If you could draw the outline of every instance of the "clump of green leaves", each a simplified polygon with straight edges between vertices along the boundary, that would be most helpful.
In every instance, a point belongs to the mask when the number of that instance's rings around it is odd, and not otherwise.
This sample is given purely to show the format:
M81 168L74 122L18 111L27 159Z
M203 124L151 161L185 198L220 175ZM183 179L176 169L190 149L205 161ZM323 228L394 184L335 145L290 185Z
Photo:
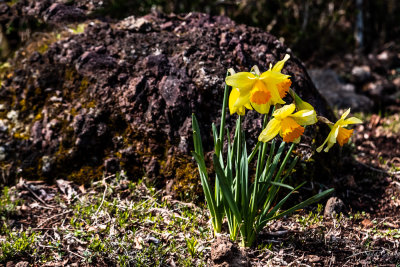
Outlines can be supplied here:
M194 237L190 237L192 238L186 238L186 243L188 251L193 258L195 256L197 252L196 253L198 242L198 240Z
M323 221L323 216L322 212L323 206L322 204L318 204L317 208L315 212L311 211L306 215L305 216L301 216L298 218L298 222L304 227L308 227L312 225L319 224Z
M1 193L0 198L0 218L4 221L5 221L7 216L11 215L16 212L16 207L20 205L22 201L19 199L17 199L13 191L11 191L8 187L4 187Z
M34 232L31 233L23 231L21 232L15 232L7 231L6 236L7 242L0 242L0 262L13 259L17 259L23 256L36 253L35 245L37 237Z
M240 238L242 246L249 247L253 244L257 235L269 221L278 219L295 211L318 201L333 192L333 189L326 190L286 210L281 209L291 195L306 183L304 182L295 187L285 183L286 178L291 174L299 157L291 158L296 143L292 143L287 149L285 142L278 143L275 138L270 143L258 141L251 153L248 152L244 130L242 126L242 114L238 117L232 141L228 129L225 129L225 121L228 100L229 88L225 86L223 105L221 113L221 123L219 131L213 123L212 128L214 143L213 165L215 172L214 191L210 185L203 150L199 125L195 115L192 115L192 121L194 145L195 150L193 156L197 162L204 193L211 216L212 223L215 233L221 233L223 217L227 219L230 237L233 241ZM268 122L273 118L265 113L262 131L266 127ZM257 158L254 177L251 176L251 167L256 154ZM282 199L278 198L278 192L288 190L286 194ZM227 140L227 153L223 155L225 136Z

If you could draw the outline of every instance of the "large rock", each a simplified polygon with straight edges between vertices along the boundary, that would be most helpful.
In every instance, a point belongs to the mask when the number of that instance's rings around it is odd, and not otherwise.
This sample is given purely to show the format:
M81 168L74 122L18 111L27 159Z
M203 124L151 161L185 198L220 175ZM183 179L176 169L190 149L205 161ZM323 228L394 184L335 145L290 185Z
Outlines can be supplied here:
M17 176L36 178L67 178L84 183L107 172L126 171L132 176L139 178L143 176L160 179L175 178L177 187L186 183L198 186L196 166L189 155L192 149L191 114L195 113L199 119L206 150L212 150L211 123L219 120L226 70L232 67L237 71L245 71L257 64L262 71L291 52L274 37L260 29L237 24L225 17L191 13L183 16L154 14L139 18L129 17L122 21L115 23L88 21L84 33L63 38L50 45L45 53L19 51L10 69L5 73L0 95L0 141L3 182L11 182ZM313 85L302 63L293 54L282 72L292 75L293 87L302 97L315 106L319 114L332 118L332 113ZM255 112L247 112L245 123L249 130L248 136L255 140L260 131L261 119ZM61 9L50 6L41 13L61 18ZM228 116L228 125L233 126L235 117ZM81 18L73 7L66 9Z
M357 94L355 91L355 86L349 83L345 84L346 83L341 82L337 74L334 70L328 69L316 69L308 71L315 85L319 91L327 100L330 105L336 107L340 109L345 109L350 108L354 111L366 111L370 110L373 106L373 101L364 95ZM353 68L357 71L354 72L360 80L365 80L369 77L366 70L361 68Z

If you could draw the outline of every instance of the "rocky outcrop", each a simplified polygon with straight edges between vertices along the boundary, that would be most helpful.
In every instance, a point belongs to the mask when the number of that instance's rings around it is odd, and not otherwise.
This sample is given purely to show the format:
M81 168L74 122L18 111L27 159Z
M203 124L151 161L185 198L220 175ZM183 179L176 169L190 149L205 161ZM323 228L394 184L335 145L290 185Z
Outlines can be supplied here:
M350 83L345 83L341 82L339 78L337 73L333 70L329 69L316 69L309 71L311 77L315 85L321 94L326 98L328 102L331 106L336 107L340 109L345 109L350 108L354 111L365 111L370 110L373 106L373 101L365 95L357 94L355 90L355 86ZM359 77L365 78L367 74L359 71Z
M20 58L11 62L11 67L3 73L3 81L0 93L0 145L3 182L9 182L18 176L41 178L67 178L84 183L107 172L126 171L133 177L139 178L145 176L163 181L167 178L183 179L194 186L198 186L196 166L189 155L192 148L191 125L191 114L195 112L200 122L206 150L210 151L212 147L210 132L212 121L218 124L226 70L232 67L237 71L244 71L257 64L263 71L290 51L273 36L260 29L237 24L225 17L213 17L203 14L191 13L183 16L152 14L139 18L129 17L119 22L109 23L96 20L84 22L86 26L83 33L61 38L48 46L47 51L26 53L23 47L17 54ZM292 55L282 72L292 75L293 87L303 98L314 105L321 115L333 117L325 101L317 92L301 62ZM260 131L261 119L255 112L248 112L245 122L250 137L256 138ZM61 18L60 11L50 5L44 13ZM228 116L228 125L232 126L235 118ZM176 182L175 187L181 184Z

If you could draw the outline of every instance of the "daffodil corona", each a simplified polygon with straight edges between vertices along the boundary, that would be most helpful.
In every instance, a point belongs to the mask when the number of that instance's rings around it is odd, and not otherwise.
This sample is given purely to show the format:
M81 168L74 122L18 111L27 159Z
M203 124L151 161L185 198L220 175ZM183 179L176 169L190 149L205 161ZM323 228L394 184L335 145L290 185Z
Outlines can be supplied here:
M326 144L327 144L326 148L323 151L328 152L331 147L336 143L336 140L338 142L340 146L342 146L347 143L352 135L353 131L354 130L349 130L345 128L344 127L350 124L358 124L363 122L359 118L353 117L346 119L350 112L350 108L345 112L344 112L339 120L332 126L330 126L331 130L328 136L324 142L321 146L317 148L316 152L321 152L325 145Z
M273 112L273 118L269 122L266 127L259 136L258 140L263 142L267 142L272 139L279 133L285 142L293 142L298 143L300 140L300 136L304 133L304 128L303 126L315 124L317 121L316 114L315 110L301 110L293 114L296 108L295 104L289 104L291 105L286 105L281 108Z
M286 103L282 100L286 95L291 85L290 76L281 73L284 64L290 57L289 55L285 55L284 59L276 63L272 68L271 64L270 69L260 75L258 71L254 73L250 72L240 72L227 77L225 81L227 85L232 86L232 90L229 97L230 114L237 113L244 116L245 108L252 109L254 108L259 113L264 114L268 113L271 105L280 104L284 104Z

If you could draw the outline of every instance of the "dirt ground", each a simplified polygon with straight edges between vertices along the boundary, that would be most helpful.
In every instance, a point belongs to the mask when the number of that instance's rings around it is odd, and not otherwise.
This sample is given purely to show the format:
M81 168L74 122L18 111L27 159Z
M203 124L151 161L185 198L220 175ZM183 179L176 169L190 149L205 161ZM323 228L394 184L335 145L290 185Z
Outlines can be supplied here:
M384 118L374 115L368 117L365 124L358 126L353 140L355 151L353 157L344 159L343 172L334 182L336 186L336 196L341 199L343 204L322 205L298 212L292 216L271 223L261 233L254 247L240 250L246 262L254 266L398 266L400 259L399 247L400 241L400 219L398 215L400 211L400 179L398 151L400 140L400 135L392 129L398 124L398 113ZM25 266L29 263L35 266L63 266L67 264L71 266L103 266L119 264L124 265L103 254L97 254L88 261L87 252L90 244L73 231L74 225L70 222L76 217L88 221L76 208L76 196L82 202L85 196L95 196L101 203L93 204L96 209L95 213L101 214L100 207L109 205L106 198L107 183L98 181L90 189L61 180L51 186L41 181L21 181L13 188L22 202L16 202L18 212L7 218L8 227L37 233L40 238L35 243L40 253L27 254L23 253L4 262L7 266ZM190 258L189 262L183 262L173 253L165 252L163 261L150 263L154 266L209 265L217 262L211 257L210 248L219 242L210 235L198 237L204 248L201 254ZM152 197L148 190L140 187L132 191L127 185L127 181L108 185L113 191L110 197L126 198L134 203ZM164 212L156 211L156 216L161 214L163 219L156 228L143 228L135 233L135 241L142 232L157 235L166 219ZM104 242L110 242L96 228L106 227L99 222L103 219L96 219L96 224L84 223L86 230L104 238ZM185 203L192 209L202 210L199 225L207 230L207 214L205 210L190 203ZM61 241L57 250L47 243L58 236ZM146 266L149 262L127 261L126 265ZM175 216L185 216L185 212L170 207ZM160 240L170 247L170 240L161 234ZM131 250L137 252L143 250L142 245L136 244ZM177 230L175 238L192 230ZM180 253L186 250L187 243L180 241L183 249ZM228 251L222 253L231 253L234 245L230 245ZM75 242L71 241L69 235L76 236ZM123 231L116 226L116 232ZM51 257L57 251L58 257ZM135 224L143 226L138 220ZM166 201L160 196L159 201Z

